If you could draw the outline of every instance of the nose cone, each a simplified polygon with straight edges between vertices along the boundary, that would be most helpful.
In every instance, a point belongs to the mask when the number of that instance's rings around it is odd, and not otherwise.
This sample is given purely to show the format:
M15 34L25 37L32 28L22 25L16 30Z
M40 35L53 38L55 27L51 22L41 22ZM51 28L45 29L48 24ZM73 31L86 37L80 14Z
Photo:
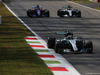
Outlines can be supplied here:
M39 10L37 10L37 14L40 16L41 15L41 11Z
M69 16L72 16L72 10L68 10L69 14Z

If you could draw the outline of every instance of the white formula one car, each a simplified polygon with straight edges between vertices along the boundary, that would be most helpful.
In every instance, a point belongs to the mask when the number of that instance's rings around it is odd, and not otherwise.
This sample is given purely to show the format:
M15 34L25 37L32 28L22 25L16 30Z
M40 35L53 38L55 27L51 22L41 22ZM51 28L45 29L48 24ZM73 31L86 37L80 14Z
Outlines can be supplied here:
M60 8L57 12L57 15L61 17L79 17L80 19L81 15L81 11L77 9L75 9L71 6L69 5L65 5L64 7L63 5L61 10Z
M65 32L56 32L56 34L60 35L64 35L66 36L60 39L52 38L48 38L47 44L48 48L50 48L54 49L56 53L61 53L59 54L66 53L93 53L93 46L92 41L88 41L84 40L82 37L73 37L73 33L69 31Z

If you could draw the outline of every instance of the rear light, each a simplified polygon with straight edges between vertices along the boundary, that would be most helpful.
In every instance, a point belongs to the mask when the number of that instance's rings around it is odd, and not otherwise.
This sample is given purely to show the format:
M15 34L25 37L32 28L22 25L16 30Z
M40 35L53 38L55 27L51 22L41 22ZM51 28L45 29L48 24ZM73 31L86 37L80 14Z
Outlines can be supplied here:
M42 11L45 11L43 8Z

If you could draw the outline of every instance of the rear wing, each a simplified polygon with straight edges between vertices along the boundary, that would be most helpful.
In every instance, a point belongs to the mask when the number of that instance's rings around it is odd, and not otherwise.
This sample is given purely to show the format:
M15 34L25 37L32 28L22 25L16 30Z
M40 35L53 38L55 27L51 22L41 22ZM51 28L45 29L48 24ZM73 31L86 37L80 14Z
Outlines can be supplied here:
M57 32L54 34L61 35L65 35L65 37L70 36L68 35L73 36L73 33L71 32Z
M54 34L61 35L66 35L68 33L66 32L57 32Z

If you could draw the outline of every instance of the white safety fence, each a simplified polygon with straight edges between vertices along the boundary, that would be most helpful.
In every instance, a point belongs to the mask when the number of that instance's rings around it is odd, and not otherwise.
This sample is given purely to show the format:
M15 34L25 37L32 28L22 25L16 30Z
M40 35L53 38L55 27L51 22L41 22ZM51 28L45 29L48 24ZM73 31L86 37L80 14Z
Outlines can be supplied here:
M2 17L0 15L0 25L2 22Z

